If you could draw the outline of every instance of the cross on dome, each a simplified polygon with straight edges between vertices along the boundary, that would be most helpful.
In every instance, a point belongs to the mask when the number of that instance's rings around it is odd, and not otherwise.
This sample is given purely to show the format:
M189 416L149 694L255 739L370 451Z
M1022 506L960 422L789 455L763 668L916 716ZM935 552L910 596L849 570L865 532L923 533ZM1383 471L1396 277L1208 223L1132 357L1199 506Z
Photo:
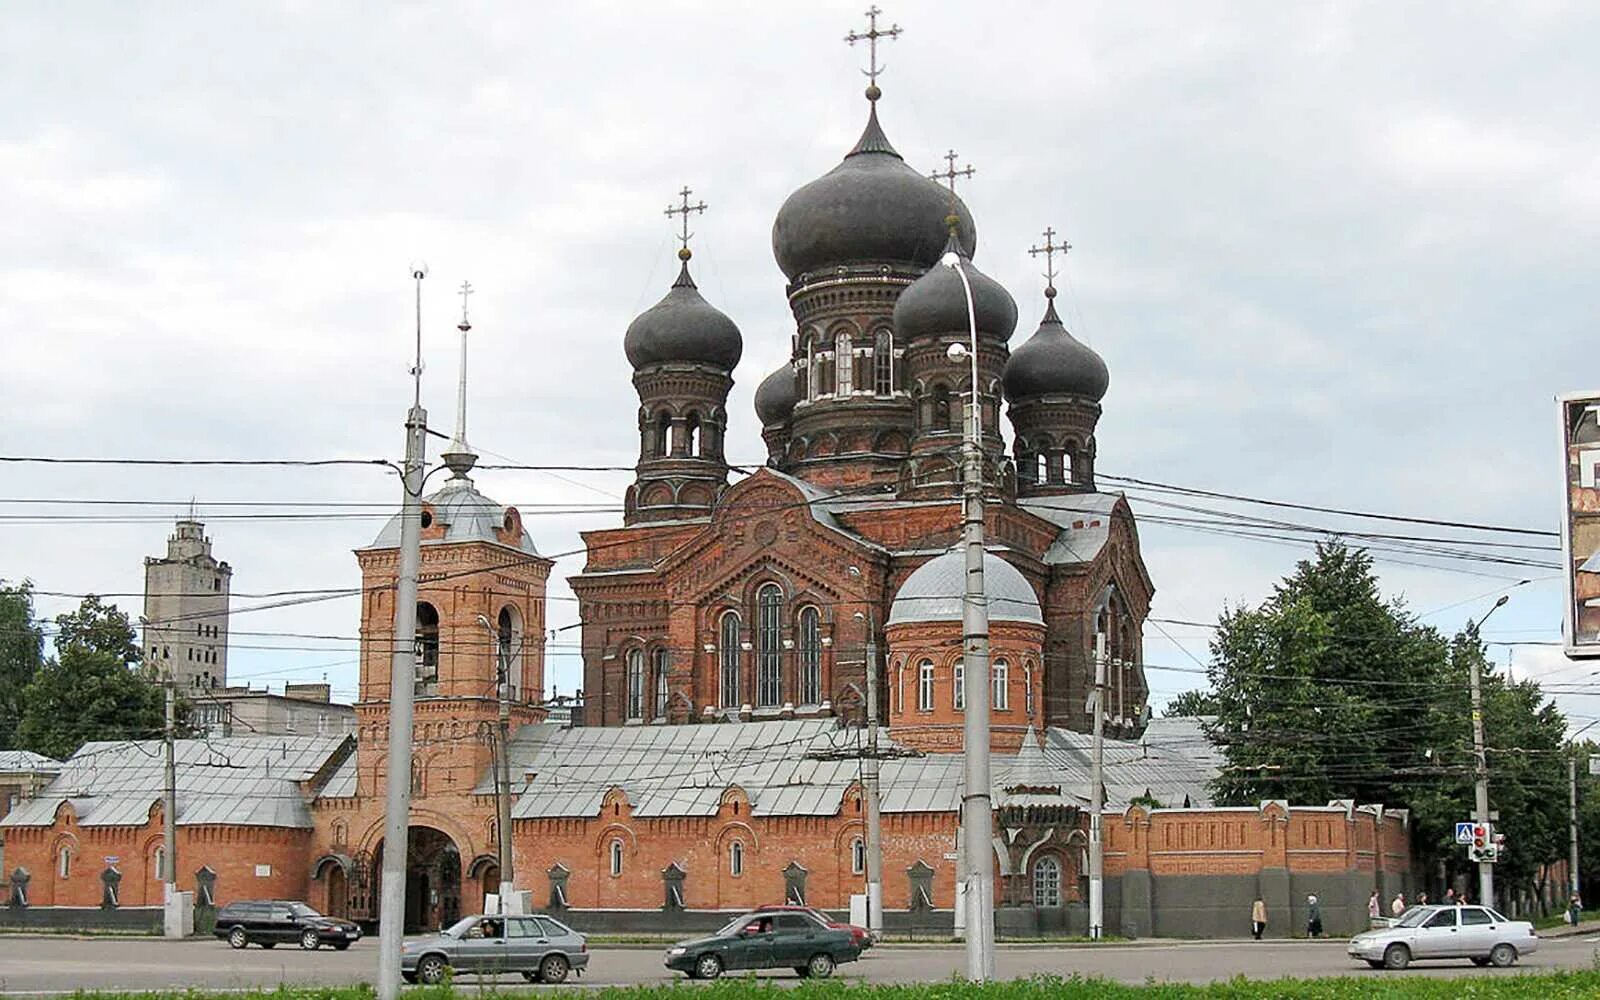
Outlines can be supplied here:
M1053 238L1056 234L1052 226L1043 231L1044 241L1043 246L1034 246L1029 248L1028 253L1035 258L1041 254L1045 255L1047 268L1043 275L1047 278L1046 297L1051 298L1055 297L1054 277L1056 273L1053 263L1053 256L1058 252L1064 255L1072 249L1071 244L1064 240L1058 244L1054 243Z
M931 180L947 182L953 198L956 192L955 184L957 178L971 178L975 173L975 169L970 163L960 170L955 167L955 162L958 158L958 154L952 148L944 156L948 167L943 171L934 170L930 175Z
M693 234L689 231L689 217L691 213L703 213L709 206L702 200L696 204L690 204L689 199L692 190L685 185L680 191L681 205L677 206L668 205L664 213L669 219L676 215L681 216L681 230L678 238L680 242L679 259L686 261L693 255L688 248L688 243Z
M881 96L881 91L876 82L876 77L887 67L878 63L877 45L879 37L892 40L901 34L903 30L897 23L886 29L878 29L877 18L882 12L875 4L865 12L869 22L868 29L864 32L858 32L853 29L845 37L845 41L852 46L859 41L866 41L869 46L869 68L860 72L869 77L869 86L866 91L867 100L874 102Z

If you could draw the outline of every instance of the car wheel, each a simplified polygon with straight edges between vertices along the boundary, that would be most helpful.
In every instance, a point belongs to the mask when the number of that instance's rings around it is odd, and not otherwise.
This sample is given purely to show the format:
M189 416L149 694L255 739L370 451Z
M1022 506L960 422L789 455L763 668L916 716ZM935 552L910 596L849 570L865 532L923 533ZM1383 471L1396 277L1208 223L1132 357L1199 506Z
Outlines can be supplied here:
M304 950L315 950L320 946L320 941L316 932L310 929L303 930L299 938L299 945Z
M425 985L436 985L444 981L448 968L443 958L438 955L426 955L419 961L417 969L417 979Z
M1516 949L1511 944L1501 942L1493 947L1489 955L1489 963L1496 967L1503 968L1512 966L1518 959Z
M541 962L539 968L539 976L543 982L553 984L561 983L566 980L571 964L563 954L552 954L546 956Z
M243 927L236 926L230 930L227 940L231 948L236 949L243 949L248 946L249 940L247 934Z
M1408 947L1403 944L1396 943L1388 946L1384 952L1383 963L1386 968L1397 970L1405 969L1411 961L1411 954Z
M719 957L714 954L704 954L697 959L694 968L694 978L709 980L717 979L723 971L723 964Z
M820 953L811 957L806 970L811 978L829 978L834 972L836 964L832 956L825 953Z

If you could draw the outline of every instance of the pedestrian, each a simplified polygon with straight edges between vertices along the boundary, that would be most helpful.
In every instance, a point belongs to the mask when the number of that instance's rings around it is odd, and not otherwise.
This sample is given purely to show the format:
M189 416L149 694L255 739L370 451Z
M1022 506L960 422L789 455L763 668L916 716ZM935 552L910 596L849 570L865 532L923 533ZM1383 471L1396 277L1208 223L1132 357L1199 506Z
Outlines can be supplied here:
M1455 906L1466 906L1470 905L1469 896L1468 892L1464 890L1457 895Z
M1391 915L1397 918L1405 912L1406 906L1403 892L1397 894L1391 904Z
M1261 940L1267 922L1266 908L1263 899L1258 897L1253 904L1251 914L1252 932L1254 940Z
M1451 906L1456 905L1456 894L1454 888L1452 887L1447 889L1444 899L1444 905Z
M1578 894L1573 894L1570 898L1567 914L1569 923L1575 927L1579 924L1582 918L1582 907Z
M1368 905L1368 916L1373 926L1376 926L1376 922L1381 916L1381 905L1379 893L1376 889L1370 894Z
M1307 897L1308 910L1307 931L1308 937L1313 939L1321 937L1323 933L1323 928L1318 897L1313 894Z
M1426 892L1421 892L1418 896L1416 905L1423 906L1428 905L1428 897Z

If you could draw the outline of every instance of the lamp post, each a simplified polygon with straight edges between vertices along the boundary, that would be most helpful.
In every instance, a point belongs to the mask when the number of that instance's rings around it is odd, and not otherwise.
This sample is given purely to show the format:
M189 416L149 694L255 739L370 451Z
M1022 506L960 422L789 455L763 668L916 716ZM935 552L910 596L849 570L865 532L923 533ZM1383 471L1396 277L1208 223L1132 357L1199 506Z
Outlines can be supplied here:
M1093 728L1091 772L1089 854L1089 937L1099 940L1103 935L1103 839L1104 783L1103 779L1104 751L1103 733L1105 716L1104 706L1106 682L1107 617L1115 590L1114 584L1108 583L1103 589L1093 611L1095 627L1094 656Z
M994 977L993 871L989 696L989 627L984 578L984 517L977 329L972 288L958 252L950 250L941 257L941 264L955 272L963 287L969 324L969 344L953 343L946 353L951 360L970 358L971 396L965 423L963 496L966 579L963 606L964 659L964 785L962 827L966 882L964 893L967 975L971 981L984 982Z
M490 635L496 655L496 681L498 708L494 745L494 755L497 813L497 850L500 875L499 905L501 914L507 913L506 894L514 888L513 855L511 837L509 762L509 726L510 650L508 645L502 642L499 632L485 615L479 614L477 619Z
M1478 655L1470 657L1471 718L1476 778L1475 789L1475 824L1488 828L1490 821L1490 811L1488 793L1488 773L1482 710L1481 673ZM1479 872L1479 903L1485 906L1495 906L1493 863L1480 860L1478 864ZM1503 594L1496 602L1472 627L1475 635L1491 615L1509 601L1509 594Z
M882 933L882 861L878 737L879 724L878 705L878 659L875 616L870 613L856 612L853 617L863 622L867 629L865 653L867 751L861 766L866 818L866 885L868 930L876 934ZM857 578L861 575L858 567L850 566L850 575Z

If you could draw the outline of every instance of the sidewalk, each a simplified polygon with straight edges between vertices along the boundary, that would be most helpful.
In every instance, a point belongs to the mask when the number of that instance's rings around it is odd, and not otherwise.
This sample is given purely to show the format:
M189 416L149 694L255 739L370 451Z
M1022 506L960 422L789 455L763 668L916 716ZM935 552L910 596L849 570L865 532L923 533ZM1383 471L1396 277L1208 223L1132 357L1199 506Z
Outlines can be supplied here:
M1552 928L1542 929L1538 931L1539 936L1545 939L1570 937L1584 934L1600 932L1600 918L1581 921L1578 925L1562 924Z

